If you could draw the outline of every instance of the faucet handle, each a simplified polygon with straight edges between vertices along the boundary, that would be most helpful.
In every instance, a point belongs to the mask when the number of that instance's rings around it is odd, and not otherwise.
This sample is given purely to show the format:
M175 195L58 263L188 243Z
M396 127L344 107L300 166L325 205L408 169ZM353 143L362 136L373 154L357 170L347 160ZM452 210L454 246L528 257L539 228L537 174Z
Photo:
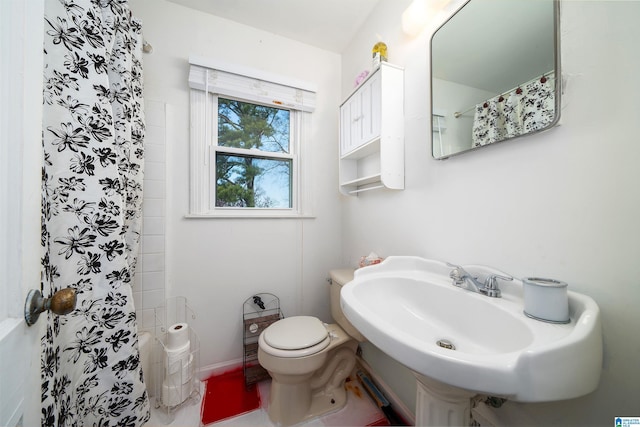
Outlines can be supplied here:
M508 281L513 281L513 276L508 276L496 274L490 274L485 280L485 290L488 296L493 297L501 297L501 292L498 286L497 279Z
M446 265L453 268L452 272L450 273L452 274L455 272L460 274L461 275L468 274L463 268L462 266L446 262Z
M497 274L490 274L485 280L485 285L489 288L497 287L497 279L499 279L507 281L511 281L514 280L512 276L501 275Z
M453 268L449 275L454 281L455 283L459 285L463 283L464 281L465 276L468 276L468 274L461 266L446 262L446 265Z

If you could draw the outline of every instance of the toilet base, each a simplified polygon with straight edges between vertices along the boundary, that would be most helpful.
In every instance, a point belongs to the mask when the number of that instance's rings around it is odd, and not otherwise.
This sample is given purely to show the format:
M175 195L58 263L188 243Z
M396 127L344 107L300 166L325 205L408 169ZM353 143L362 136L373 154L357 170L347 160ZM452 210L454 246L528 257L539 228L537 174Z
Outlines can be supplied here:
M347 393L343 383L341 386L328 391L324 388L313 391L309 390L309 383L297 384L284 384L272 381L269 400L268 413L270 420L274 423L283 427L297 424L303 421L318 417L341 409L346 406L347 400Z
M299 376L293 381L291 376L287 375L281 378L277 373L272 373L272 380L269 401L268 414L270 419L273 423L283 427L295 425L303 421L321 416L341 409L347 404L347 394L345 386L345 380L352 372L355 365L355 353L358 343L350 339L346 342L333 350L329 354L328 361L324 366L308 376Z
M343 383L342 386L334 389L329 392L321 391L314 394L311 405L309 418L315 417L339 410L346 406L347 400L347 393Z

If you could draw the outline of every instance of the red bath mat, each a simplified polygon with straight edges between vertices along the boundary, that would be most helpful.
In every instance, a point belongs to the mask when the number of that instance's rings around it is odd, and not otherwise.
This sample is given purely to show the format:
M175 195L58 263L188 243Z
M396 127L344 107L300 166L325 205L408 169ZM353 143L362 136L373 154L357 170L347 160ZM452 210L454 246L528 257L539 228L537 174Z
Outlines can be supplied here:
M252 411L260 407L260 398L258 392L258 388L255 384L246 389L245 387L243 369L240 368L218 375L213 376L205 380L205 394L202 405L202 424L205 425Z

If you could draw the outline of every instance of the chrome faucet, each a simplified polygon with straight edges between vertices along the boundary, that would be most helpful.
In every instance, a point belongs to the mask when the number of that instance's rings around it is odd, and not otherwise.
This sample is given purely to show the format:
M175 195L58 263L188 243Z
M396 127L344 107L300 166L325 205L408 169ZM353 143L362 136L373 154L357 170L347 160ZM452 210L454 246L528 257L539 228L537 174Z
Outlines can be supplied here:
M495 274L488 275L483 284L475 277L470 274L460 266L449 263L446 264L454 269L448 274L453 280L453 285L462 288L491 297L497 298L501 297L501 292L498 286L497 278L507 281L512 281L514 277Z

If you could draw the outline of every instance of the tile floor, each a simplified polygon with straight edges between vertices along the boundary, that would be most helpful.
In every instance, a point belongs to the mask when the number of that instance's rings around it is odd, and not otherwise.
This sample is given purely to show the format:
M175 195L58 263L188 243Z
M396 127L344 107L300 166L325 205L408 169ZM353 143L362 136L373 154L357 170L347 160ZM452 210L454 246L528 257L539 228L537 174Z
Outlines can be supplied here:
M360 427L370 425L387 425L385 416L356 380L347 383L348 396L347 405L342 409L319 418L310 420L300 424L295 427ZM269 427L276 427L268 418L266 410L269 397L270 381L264 381L259 384L259 389L262 405L261 409L206 425L210 427L248 427L252 426ZM158 427L167 425L178 427L201 427L201 401L188 403L174 412L174 417L172 421L160 411L152 407L151 419L144 427ZM204 396L204 383L201 383L201 396Z

